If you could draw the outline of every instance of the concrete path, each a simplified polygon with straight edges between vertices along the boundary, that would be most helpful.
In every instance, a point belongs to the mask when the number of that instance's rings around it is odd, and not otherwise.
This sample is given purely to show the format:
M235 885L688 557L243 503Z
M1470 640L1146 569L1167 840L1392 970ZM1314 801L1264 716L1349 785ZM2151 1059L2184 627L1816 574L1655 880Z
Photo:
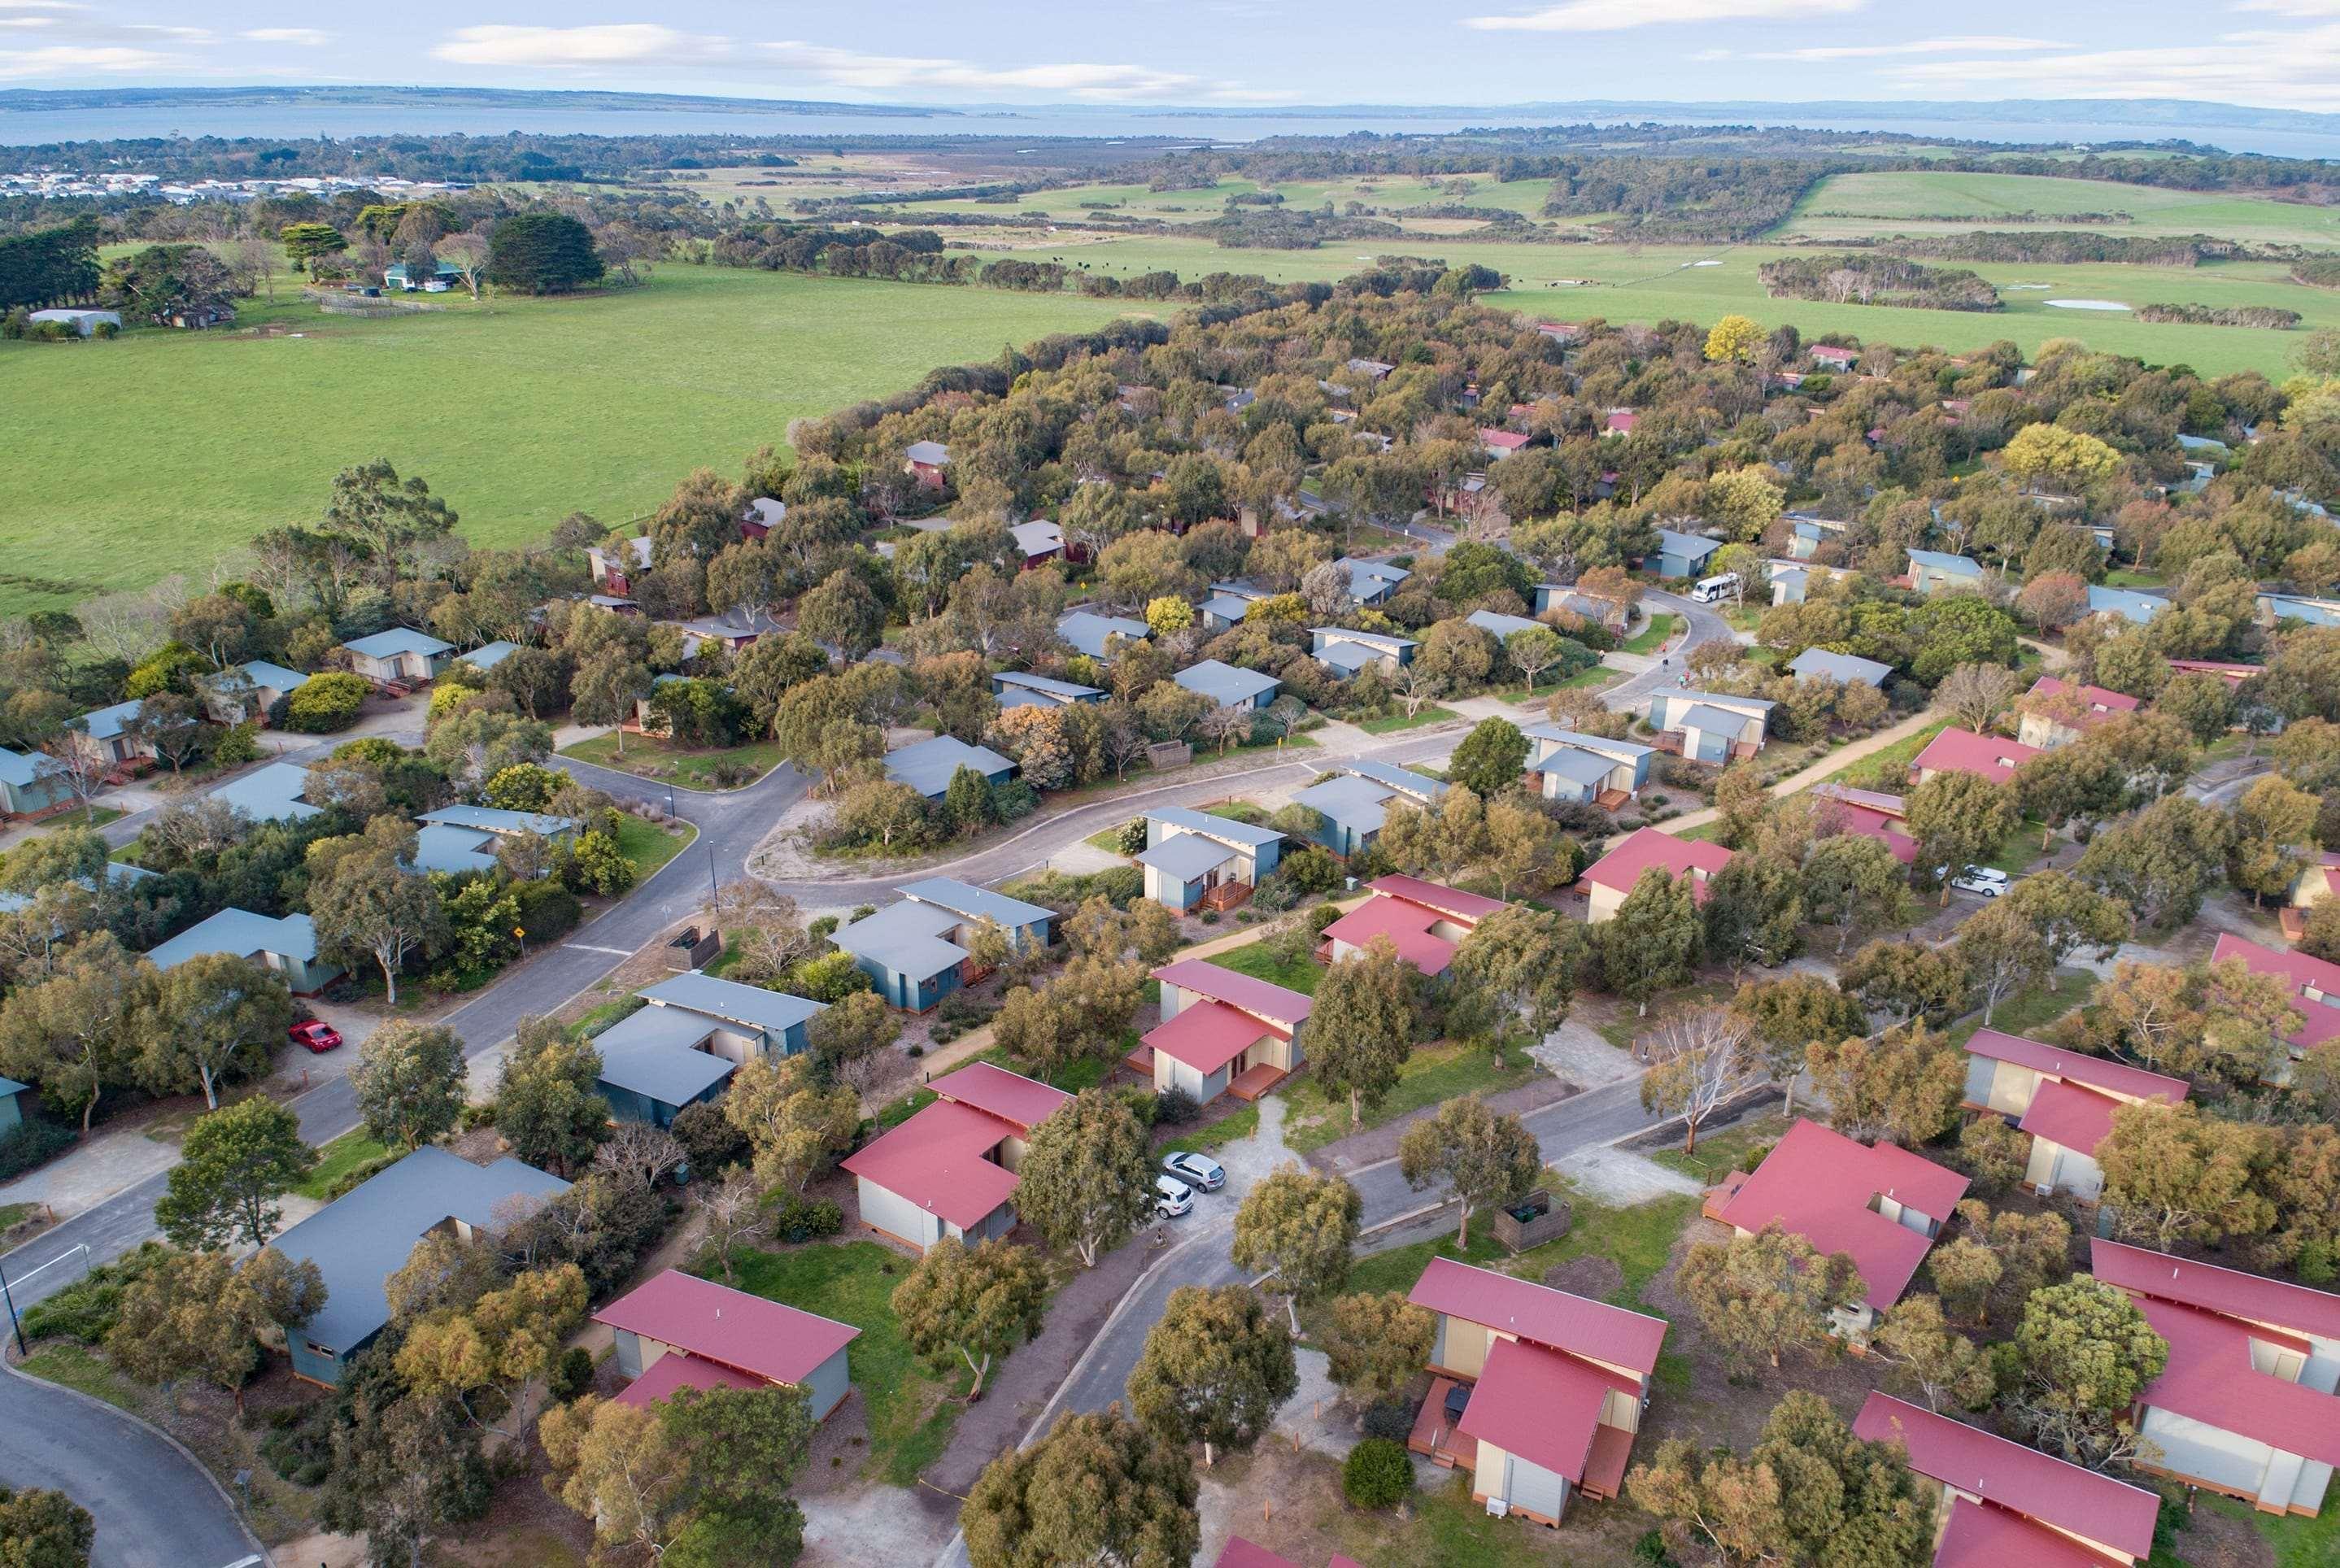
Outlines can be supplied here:
M1832 750L1806 768L1770 787L1770 794L1783 799L1820 783L1849 766L1920 731L1937 719L1929 709L1894 725ZM1720 813L1714 808L1705 808L1656 825L1661 832L1678 834L1716 820Z

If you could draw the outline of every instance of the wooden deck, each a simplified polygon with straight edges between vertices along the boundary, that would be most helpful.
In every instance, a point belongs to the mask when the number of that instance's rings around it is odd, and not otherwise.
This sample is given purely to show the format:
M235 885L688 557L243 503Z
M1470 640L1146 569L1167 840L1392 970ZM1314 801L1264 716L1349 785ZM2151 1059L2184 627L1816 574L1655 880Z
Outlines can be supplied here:
M1231 912L1250 899L1254 890L1250 884L1239 882L1224 882L1205 891L1200 900L1200 907L1225 913Z
M1631 801L1631 796L1629 791L1612 789L1601 790L1596 796L1594 803L1601 809L1614 813Z
M1248 1102L1257 1101L1288 1076L1284 1070L1267 1064L1261 1064L1246 1070L1234 1078L1227 1087L1227 1092L1235 1098Z
M1154 1048L1142 1043L1123 1059L1122 1065L1131 1069L1142 1078L1150 1082L1154 1077Z
M1445 1418L1445 1401L1450 1391L1462 1384L1459 1379L1436 1375L1417 1414L1408 1443L1410 1451L1426 1455L1442 1467L1472 1469L1476 1465L1477 1440L1458 1434Z
M1634 1434L1604 1424L1596 1426L1581 1489L1589 1495L1606 1499L1620 1496L1634 1441Z

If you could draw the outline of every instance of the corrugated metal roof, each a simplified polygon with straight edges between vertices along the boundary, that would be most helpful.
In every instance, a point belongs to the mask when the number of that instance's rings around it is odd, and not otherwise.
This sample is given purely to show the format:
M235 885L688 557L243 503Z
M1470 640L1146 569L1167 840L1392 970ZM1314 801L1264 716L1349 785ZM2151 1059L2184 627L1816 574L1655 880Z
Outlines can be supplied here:
M2173 1104L2187 1097L2190 1086L2185 1079L2165 1076L2107 1058L2048 1045L1990 1028L1980 1028L1965 1043L1964 1049L1975 1055L2012 1063L2052 1077L2140 1099L2158 1097Z
M1565 1477L1571 1484L1581 1484L1601 1410L1614 1382L1590 1364L1535 1345L1499 1337L1491 1347L1456 1430Z
M1053 918L1050 909L968 883L949 878L930 878L902 884L897 889L904 897L975 919L990 918L1009 931Z
M1194 880L1235 856L1239 850L1225 843L1195 833L1179 833L1165 838L1139 853L1135 858L1141 865L1152 868L1183 883Z
M928 1084L938 1096L970 1106L1025 1129L1036 1126L1075 1097L1066 1092L988 1062L977 1061Z
M796 1025L805 1023L825 1009L824 1005L795 995L691 972L674 976L641 990L639 994L657 1005L679 1007L721 1019L746 1024L777 1035Z
M1788 1231L1804 1236L1820 1253L1849 1253L1859 1269L1869 1304L1881 1309L1897 1302L1932 1245L1927 1236L1900 1225L1867 1206L1881 1194L1938 1221L1950 1217L1969 1179L1893 1146L1867 1146L1808 1120L1799 1119L1720 1212L1723 1222L1753 1233L1776 1220Z
M2251 1347L2255 1331L2232 1318L2149 1295L2133 1298L2152 1330L2170 1345L2166 1371L2140 1395L2140 1403L2254 1439L2277 1450L2327 1464L2340 1464L2340 1395L2314 1389L2256 1369Z
M2127 1290L2327 1339L2340 1340L2340 1295L2116 1242L2096 1238L2091 1243L2091 1272L2101 1280Z
M874 1142L841 1161L842 1168L895 1194L963 1230L977 1226L1000 1205L1011 1199L1018 1181L1015 1175L983 1156L1017 1129L988 1113L955 1101L937 1099Z
M1290 1027L1307 1019L1314 1003L1308 996L1199 958L1178 959L1152 971L1153 978L1229 1004L1274 1024Z
M1729 864L1732 852L1719 845L1668 835L1651 827L1636 829L1581 873L1584 880L1630 894L1646 868L1661 867L1677 878L1699 870L1710 877ZM1702 899L1705 893L1703 878L1700 880L1696 894Z
M1447 1258L1433 1257L1407 1298L1415 1305L1516 1335L1538 1344L1646 1374L1653 1373L1669 1326L1665 1320Z
M1272 1032L1259 1017L1214 999L1193 1001L1144 1036L1144 1044L1207 1076L1220 1069Z
M384 658L409 653L432 656L453 651L453 645L424 632L404 628L394 628L347 642L343 646L354 652L372 658Z
M1258 848L1280 841L1285 836L1274 829L1179 807L1163 807L1150 809L1145 814L1148 821L1179 828L1192 833L1199 833L1246 847Z
M149 950L145 957L159 968L167 969L195 956L219 952L243 958L264 952L308 962L317 958L316 934L310 916L305 913L273 918L230 907Z
M971 746L952 736L939 735L888 752L883 760L887 776L915 789L929 799L940 799L959 767L968 767L988 779L1012 771L1014 760L987 747Z
M1206 660L1176 673L1175 680L1179 686L1204 695L1224 707L1254 702L1260 695L1274 691L1281 684L1274 677L1238 668L1216 660Z
M860 1334L859 1328L669 1268L592 1314L593 1321L630 1331L706 1359L776 1383L799 1384Z

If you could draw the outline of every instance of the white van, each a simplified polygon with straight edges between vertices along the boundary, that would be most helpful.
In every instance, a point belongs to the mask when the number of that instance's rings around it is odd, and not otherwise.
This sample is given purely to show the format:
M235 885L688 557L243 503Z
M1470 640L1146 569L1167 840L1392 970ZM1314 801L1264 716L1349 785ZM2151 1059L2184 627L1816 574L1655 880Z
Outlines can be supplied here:
M1732 572L1726 573L1699 581L1692 589L1689 597L1695 602L1709 603L1732 596L1738 591L1740 581L1739 574Z

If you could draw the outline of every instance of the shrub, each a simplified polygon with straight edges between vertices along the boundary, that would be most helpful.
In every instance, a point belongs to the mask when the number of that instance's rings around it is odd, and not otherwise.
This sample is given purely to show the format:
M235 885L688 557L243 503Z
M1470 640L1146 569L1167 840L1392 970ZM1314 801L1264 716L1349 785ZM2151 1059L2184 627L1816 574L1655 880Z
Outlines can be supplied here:
M1157 1094L1154 1121L1158 1125L1181 1126L1194 1121L1199 1114L1200 1107L1189 1092L1175 1087Z
M564 878L572 889L614 898L631 889L638 876L635 867L625 856L614 835L594 829L577 836L564 870Z
M549 1380L549 1392L555 1401L567 1404L590 1389L594 1379L594 1362L591 1354L582 1346L570 1346L559 1358Z
M28 1341L59 1335L93 1345L102 1341L114 1326L124 1290L162 1258L164 1248L150 1240L114 1262L99 1265L50 1296L22 1310L22 1330Z
M1115 848L1124 855L1136 855L1146 848L1145 840L1147 830L1145 819L1141 816L1125 823L1116 832Z
M262 753L256 739L256 724L247 721L225 728L213 746L212 759L217 766L229 767L258 760Z
M331 733L345 729L355 721L371 688L366 680L352 674L335 672L312 676L288 697L285 728L301 733Z
M1413 1490L1414 1474L1404 1444L1393 1439L1370 1436L1353 1448L1343 1467L1343 1488L1349 1500L1359 1507L1376 1510L1394 1506Z
M746 1162L750 1153L746 1135L729 1121L719 1100L686 1105L676 1116L669 1130L685 1147L692 1172L701 1178L710 1177L727 1166Z
M8 1181L39 1166L73 1145L78 1136L71 1127L38 1120L25 1120L0 1138L0 1181Z
M489 805L504 809L542 813L556 794L570 781L567 774L536 763L523 762L502 768L487 781L485 793Z
M279 1408L267 1416L271 1429L260 1441L260 1454L282 1479L304 1486L319 1485L330 1473L335 1405L333 1401L321 1401L308 1405Z
M773 1235L783 1243L798 1244L835 1236L842 1229L843 1217L840 1206L833 1200L810 1198L796 1195L787 1195L774 1206Z
M327 1200L338 1199L397 1162L404 1156L393 1151L362 1163L344 1173L328 1186Z
M1403 1400L1389 1400L1374 1404L1364 1412L1362 1424L1366 1437L1402 1442L1407 1441L1411 1435L1413 1414L1410 1406Z
M1155 1125L1160 1110L1159 1097L1145 1087L1133 1086L1119 1089L1115 1094L1129 1108L1141 1126L1149 1128Z

